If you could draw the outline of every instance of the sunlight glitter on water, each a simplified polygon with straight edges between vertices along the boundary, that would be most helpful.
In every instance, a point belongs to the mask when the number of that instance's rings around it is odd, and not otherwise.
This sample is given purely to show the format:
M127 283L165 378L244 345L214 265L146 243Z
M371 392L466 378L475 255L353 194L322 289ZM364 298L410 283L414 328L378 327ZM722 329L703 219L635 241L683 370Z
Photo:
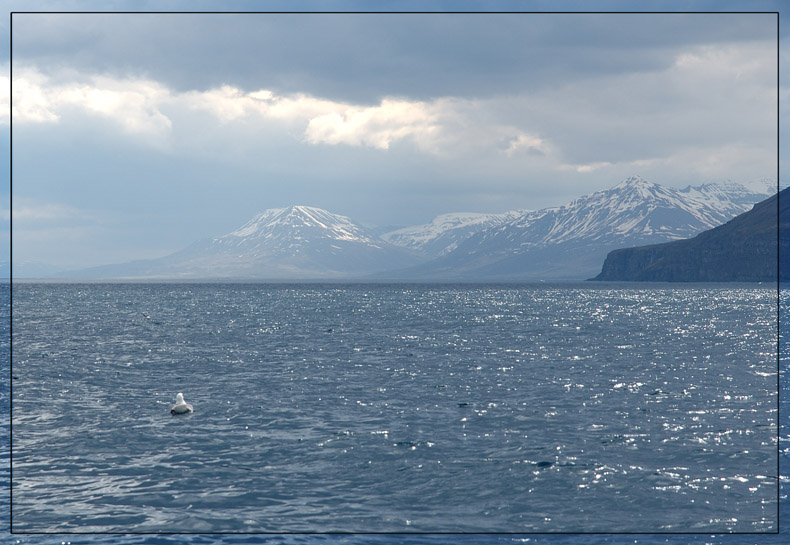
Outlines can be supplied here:
M331 286L327 287L121 285L106 287L27 286L16 295L15 362L15 527L103 531L121 528L239 531L271 531L398 531L406 528L426 531L731 530L775 527L776 463L775 361L764 335L773 325L763 317L773 304L768 290L674 289L653 290L568 288ZM195 414L174 420L167 411L174 392L183 390L195 405ZM75 316L53 329L42 316ZM46 417L32 410L41 398L53 405ZM107 398L123 391L123 407Z

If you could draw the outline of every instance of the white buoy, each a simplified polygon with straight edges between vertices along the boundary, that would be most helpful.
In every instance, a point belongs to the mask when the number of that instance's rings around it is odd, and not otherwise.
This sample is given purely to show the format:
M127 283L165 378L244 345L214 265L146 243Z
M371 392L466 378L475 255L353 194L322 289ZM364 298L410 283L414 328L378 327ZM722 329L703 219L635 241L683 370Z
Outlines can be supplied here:
M182 414L194 411L192 405L184 401L183 393L178 393L176 397L176 403L171 408L171 414Z

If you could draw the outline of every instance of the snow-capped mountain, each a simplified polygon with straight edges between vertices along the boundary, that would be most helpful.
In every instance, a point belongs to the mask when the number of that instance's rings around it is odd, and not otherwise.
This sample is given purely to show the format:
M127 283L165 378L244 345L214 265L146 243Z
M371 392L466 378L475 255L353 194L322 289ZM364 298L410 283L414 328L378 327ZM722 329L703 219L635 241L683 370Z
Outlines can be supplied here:
M403 228L398 230L385 233L381 236L386 241L396 245L420 251L432 256L438 256L446 254L456 248L459 243L478 232L513 220L522 215L523 211L513 211L500 214L470 213L453 213L440 215L433 219L431 223Z
M411 266L425 260L415 252L389 244L344 216L334 214L318 208L303 206L292 206L287 208L267 209L236 230L223 236L198 242L183 250L160 259L91 269L90 276L119 277L219 278L242 278L275 280L353 278L377 272Z
M435 260L413 269L410 274L423 277L494 279L585 279L597 274L608 252L616 248L648 244L690 237L723 223L772 194L767 185L747 187L740 184L710 184L682 189L667 188L634 176L613 187L579 198L564 206L528 212L509 222L478 232L459 244L457 248Z
M329 248L340 249L336 244L347 243L367 244L375 248L382 248L380 239L354 223L347 217L331 213L319 208L304 206L292 206L287 208L268 209L256 216L237 230L213 240L212 244L217 247L250 248L273 255L280 254L289 255L309 250L317 244L325 243Z
M582 240L613 240L625 237L649 240L656 237L665 240L685 238L721 224L750 208L770 194L756 194L737 184L718 185L710 184L678 190L661 186L636 176L632 176L612 188L579 198L564 206L527 213L502 227L506 237L518 242L519 246L542 246Z
M389 244L345 216L334 214L319 208L304 206L292 206L287 208L269 209L259 214L236 231L212 240L207 249L208 253L222 255L233 265L233 271L247 270L248 274L256 277L301 278L328 278L357 276L407 266L421 261L417 254Z
M770 183L760 181L748 184L710 184L682 189L667 188L633 176L614 187L575 200L564 206L534 211L499 214L446 214L425 225L389 232L384 239L346 217L304 205L265 210L231 233L199 242L164 258L94 268L60 276L119 278L168 278L172 279L237 278L280 280L379 278L393 279L490 280L580 279L596 276L609 250L686 238L726 222L776 192ZM429 252L439 256L428 262Z

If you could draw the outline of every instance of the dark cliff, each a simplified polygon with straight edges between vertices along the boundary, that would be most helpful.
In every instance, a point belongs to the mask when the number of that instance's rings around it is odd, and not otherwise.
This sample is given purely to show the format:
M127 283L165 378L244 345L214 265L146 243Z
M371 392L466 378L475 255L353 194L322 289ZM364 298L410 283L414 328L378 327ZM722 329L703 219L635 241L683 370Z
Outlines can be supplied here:
M652 245L614 250L608 254L599 275L591 280L621 281L704 282L743 282L790 281L790 187L755 205L753 209L734 218L727 223L699 234L693 238Z

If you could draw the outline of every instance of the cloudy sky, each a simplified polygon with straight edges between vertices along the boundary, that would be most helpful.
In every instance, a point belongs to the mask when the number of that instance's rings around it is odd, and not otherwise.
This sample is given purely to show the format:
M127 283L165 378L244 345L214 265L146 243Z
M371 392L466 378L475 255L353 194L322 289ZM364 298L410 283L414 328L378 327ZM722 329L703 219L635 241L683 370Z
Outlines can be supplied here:
M460 211L497 212L561 205L578 196L608 187L635 173L663 185L682 187L712 181L776 178L777 100L777 17L773 14L306 14L35 14L14 14L12 44L13 97L13 203L5 186L4 218L12 207L14 261L78 267L165 255L196 240L233 231L262 209L300 204L322 207L367 225L400 226L427 222L437 214ZM13 10L227 9L218 2L72 2L7 4ZM411 4L379 2L374 7L386 9L546 9L545 3L484 2ZM371 3L260 2L234 2L233 9L366 9ZM779 9L777 2L683 3L674 9ZM628 9L633 3L599 3L597 9ZM565 3L568 9L590 8L594 3ZM672 2L661 2L652 9L671 9ZM0 86L8 102L8 80ZM784 111L788 92L780 91Z

